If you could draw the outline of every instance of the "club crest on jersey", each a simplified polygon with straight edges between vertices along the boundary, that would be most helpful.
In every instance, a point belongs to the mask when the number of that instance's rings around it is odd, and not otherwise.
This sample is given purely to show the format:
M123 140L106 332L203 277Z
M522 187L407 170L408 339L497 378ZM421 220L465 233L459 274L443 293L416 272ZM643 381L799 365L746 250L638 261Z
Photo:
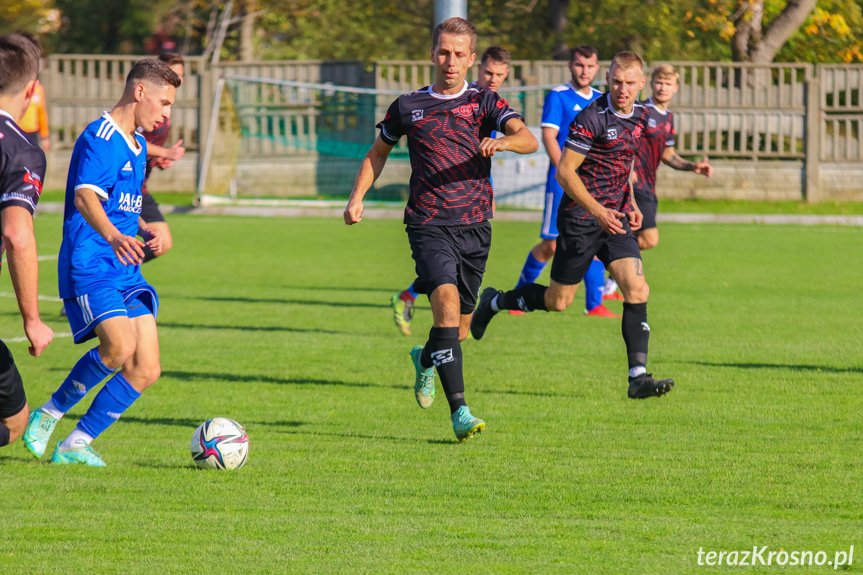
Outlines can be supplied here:
M651 128L655 128L657 125L656 121L654 118L650 118L648 122L648 127Z
M423 119L424 115L424 110L422 109L418 109L420 110L412 110L411 115L411 119L413 122L417 122Z
M136 213L140 214L142 207L142 195L138 194L134 196L130 193L121 193L118 206L118 209L125 212Z
M472 104L467 104L458 106L457 108L453 110L454 114L459 117L468 118L473 117L474 111L479 110L479 104L475 103L470 103Z
M642 133L642 125L638 124L640 125L637 125L633 132L633 139L639 139Z
M618 135L616 129L612 128L607 130L607 138L610 140L616 140Z

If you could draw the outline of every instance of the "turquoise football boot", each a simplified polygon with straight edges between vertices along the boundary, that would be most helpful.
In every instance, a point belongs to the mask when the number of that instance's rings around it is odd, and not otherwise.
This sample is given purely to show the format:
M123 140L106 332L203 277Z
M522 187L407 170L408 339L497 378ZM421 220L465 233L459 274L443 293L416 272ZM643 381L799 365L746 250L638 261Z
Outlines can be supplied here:
M82 443L80 446L66 450L62 450L60 446L63 442L59 442L51 458L51 463L66 464L80 464L97 467L106 467L106 463L102 460L100 455L96 452L88 445Z
M434 367L425 368L421 364L420 359L424 346L418 345L412 349L410 353L416 374L414 389L417 402L421 408L426 409L430 407L434 401L436 392L434 379L435 377Z
M24 443L27 449L37 458L41 458L44 454L51 436L59 420L50 415L40 408L31 413L29 419L28 424L22 437Z
M468 406L464 405L451 415L454 431L457 438L462 443L477 433L481 433L485 430L486 424L484 421L472 415Z

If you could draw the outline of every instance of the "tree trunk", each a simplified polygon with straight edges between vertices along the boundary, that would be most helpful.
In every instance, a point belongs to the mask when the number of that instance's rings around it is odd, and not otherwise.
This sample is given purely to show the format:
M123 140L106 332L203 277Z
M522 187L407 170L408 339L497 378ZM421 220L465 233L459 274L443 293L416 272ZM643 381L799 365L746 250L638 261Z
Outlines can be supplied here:
M556 44L553 53L553 58L560 60L568 60L570 48L565 39L565 34L568 21L567 16L570 0L550 0L549 4L550 16L550 26L555 39Z
M776 54L790 37L802 24L815 7L817 0L791 0L779 16L774 19L764 32L762 28L764 9L764 0L742 0L741 7L734 16L735 32L732 42L732 53L735 61L746 61L758 64L766 64L772 62Z

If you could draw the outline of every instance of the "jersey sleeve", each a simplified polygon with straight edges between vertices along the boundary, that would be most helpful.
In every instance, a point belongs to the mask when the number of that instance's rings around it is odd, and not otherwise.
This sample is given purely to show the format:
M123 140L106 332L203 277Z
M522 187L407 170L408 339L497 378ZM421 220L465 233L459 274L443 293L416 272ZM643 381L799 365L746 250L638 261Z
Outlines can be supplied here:
M671 112L669 112L669 130L668 137L665 143L666 147L674 147L676 139L676 129L674 123L674 118Z
M385 118L375 126L380 130L381 139L386 143L394 147L404 134L404 130L398 98L388 108Z
M77 169L74 179L74 191L85 187L93 189L102 200L107 200L109 196L109 191L116 184L118 171L114 165L113 158L114 152L108 140L91 135L78 139L82 147L80 153Z
M9 157L6 163L6 169L0 179L0 210L10 206L18 206L26 209L33 214L41 194L46 165L45 155L40 148L32 146Z
M565 147L585 156L591 149L597 137L601 134L598 116L593 108L580 112L569 126L569 133L565 142Z
M541 122L541 127L556 128L559 133L561 129L566 129L566 126L561 126L563 113L562 99L557 91L550 91L546 97L543 107Z
M521 115L510 107L507 101L498 94L489 90L484 91L485 97L483 100L486 108L485 123L489 133L496 130L506 136L505 126L510 119L522 119Z

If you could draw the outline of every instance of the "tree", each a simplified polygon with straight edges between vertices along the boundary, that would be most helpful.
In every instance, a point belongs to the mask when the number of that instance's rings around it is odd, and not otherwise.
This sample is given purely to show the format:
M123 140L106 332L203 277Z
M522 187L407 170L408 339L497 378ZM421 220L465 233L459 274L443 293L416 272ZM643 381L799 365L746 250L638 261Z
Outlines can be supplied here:
M816 0L791 0L764 30L765 8L765 0L742 0L738 9L734 16L735 31L732 40L732 53L735 60L763 64L772 62L777 53L791 36L797 31L816 6Z

